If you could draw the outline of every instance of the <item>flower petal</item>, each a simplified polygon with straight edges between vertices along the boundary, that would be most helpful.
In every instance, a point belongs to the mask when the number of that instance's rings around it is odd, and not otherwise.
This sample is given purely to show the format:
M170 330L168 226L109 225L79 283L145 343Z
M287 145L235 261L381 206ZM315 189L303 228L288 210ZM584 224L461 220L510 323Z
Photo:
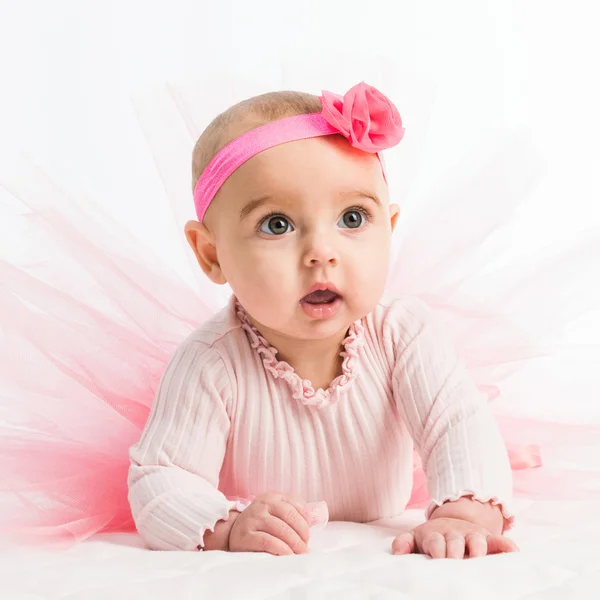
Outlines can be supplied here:
M367 152L374 153L395 146L403 138L404 130L399 112L391 100L374 87L368 85L364 82L360 82L349 90L343 97L324 90L321 99L323 107L323 117L346 137L353 146Z

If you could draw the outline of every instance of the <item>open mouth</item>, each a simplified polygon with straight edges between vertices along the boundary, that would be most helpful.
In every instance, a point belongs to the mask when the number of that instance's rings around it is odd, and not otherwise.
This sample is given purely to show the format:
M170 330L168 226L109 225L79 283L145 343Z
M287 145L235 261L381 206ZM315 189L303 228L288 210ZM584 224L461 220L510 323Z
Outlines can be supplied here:
M326 289L324 290L317 290L311 293L306 295L301 301L301 302L313 305L322 305L333 304L336 299L340 298L339 294L330 290Z
M322 320L331 318L337 315L341 309L343 302L341 295L336 292L333 285L323 284L318 284L313 287L325 287L325 289L313 289L313 291L303 297L300 302L300 306L305 314L312 319Z

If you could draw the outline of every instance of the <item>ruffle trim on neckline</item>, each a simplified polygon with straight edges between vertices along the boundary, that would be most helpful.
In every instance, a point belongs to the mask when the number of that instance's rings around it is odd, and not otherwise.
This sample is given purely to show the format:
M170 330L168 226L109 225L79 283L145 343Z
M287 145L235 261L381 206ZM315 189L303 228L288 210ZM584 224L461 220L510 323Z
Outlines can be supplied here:
M275 378L279 378L287 382L291 388L293 398L308 406L315 406L319 408L332 404L338 399L340 393L346 390L357 376L358 366L359 349L363 344L364 328L360 321L356 321L350 325L347 335L342 344L344 349L339 355L343 357L342 368L342 374L336 377L327 389L314 389L310 380L301 378L290 364L284 361L278 361L276 357L278 350L270 344L250 321L247 312L236 298L235 303L236 313L243 329L247 332L251 346L258 352L267 371L271 373Z

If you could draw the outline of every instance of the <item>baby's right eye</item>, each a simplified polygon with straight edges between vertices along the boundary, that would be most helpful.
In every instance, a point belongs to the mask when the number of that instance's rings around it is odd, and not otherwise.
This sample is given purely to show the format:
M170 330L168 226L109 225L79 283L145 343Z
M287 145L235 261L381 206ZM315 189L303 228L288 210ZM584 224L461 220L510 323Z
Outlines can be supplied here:
M280 216L274 216L264 220L260 227L260 232L264 233L268 235L282 235L292 230L291 225L288 220L284 217Z

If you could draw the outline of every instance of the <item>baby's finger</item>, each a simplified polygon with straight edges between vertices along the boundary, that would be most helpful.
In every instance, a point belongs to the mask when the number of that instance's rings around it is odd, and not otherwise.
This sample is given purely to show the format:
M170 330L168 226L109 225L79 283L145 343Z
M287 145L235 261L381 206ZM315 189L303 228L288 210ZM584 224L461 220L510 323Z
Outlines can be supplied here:
M486 538L482 534L478 533L469 533L466 537L466 542L467 550L469 558L474 558L481 557L486 555L488 551L488 546Z
M272 503L269 507L269 512L274 516L281 520L294 530L304 543L308 543L310 536L310 527L305 517L301 515L293 504L284 501Z
M303 554L308 552L308 548L305 542L300 537L297 532L293 529L284 521L274 516L269 516L261 525L257 530L269 534L285 543L295 554Z
M396 555L400 555L409 554L415 551L415 539L412 533L408 532L400 535L395 538L392 544L392 553Z
M422 552L429 555L433 558L446 558L446 541L444 536L440 532L435 532L428 535L425 538L423 542Z
M290 555L294 554L293 550L283 541L267 533L258 531L259 532L253 532L248 538L249 546L248 550L254 552L265 552L277 556Z
M308 541L308 537L305 538L304 535L310 536L310 522L309 508L308 504L301 497L293 495L287 494L282 496L282 501L294 507L299 515L306 521L308 525L308 529L305 528L303 524L297 523L302 529L304 533L301 534L301 537L306 541Z
M447 558L452 559L463 559L465 552L465 538L461 535L451 534L446 537L446 552Z
M504 536L500 535L495 535L493 536L489 536L487 540L488 550L488 554L492 554L516 552L518 551L518 548L514 542L508 538Z
M307 518L308 508L307 504L301 497L291 494L282 494L281 500L290 504L295 507L299 514L305 518Z

